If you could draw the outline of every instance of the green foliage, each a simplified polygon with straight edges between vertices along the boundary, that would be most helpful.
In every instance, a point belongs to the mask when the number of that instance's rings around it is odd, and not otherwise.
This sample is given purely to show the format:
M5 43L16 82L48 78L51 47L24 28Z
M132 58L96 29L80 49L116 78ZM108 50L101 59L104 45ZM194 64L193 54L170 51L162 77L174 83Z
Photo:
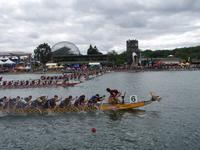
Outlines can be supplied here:
M143 57L152 58L165 58L169 56L170 55L174 55L174 52L169 50L159 50L155 51L148 50L141 52Z
M51 60L51 50L50 46L46 43L42 43L44 44L40 44L34 51L34 58L39 61L44 65L50 60Z
M175 53L175 56L178 57L182 58L186 60L187 60L188 57L198 59L200 59L200 46L196 46L196 47L181 48L174 49Z
M126 51L123 52L117 55L116 65L121 65L125 63L126 61Z
M109 62L113 65L115 65L117 60L117 55L118 55L116 51L113 50L113 51L107 53L108 57L108 62Z
M155 51L149 50L141 51L142 55L142 57L151 58L166 58L170 55L174 55L175 57L183 59L187 61L189 56L192 60L193 58L200 59L200 46L195 46L197 47L180 48L177 48L173 50L159 50ZM114 65L123 65L126 61L126 51L125 51L120 54L113 50L114 51L108 52L108 61Z
M156 50L158 51L147 50L143 51L142 54L143 57L152 58L165 58L169 56L169 55L173 55L178 58L180 58L186 60L189 58L187 57L200 59L200 46L196 46L196 47L179 48L177 48L173 50Z
M92 45L90 45L87 52L87 55L97 55L102 54L101 51L100 53L96 46L92 47Z
M126 51L125 51L120 54L119 54L114 50L110 52L108 52L107 56L108 54L108 61L113 65L119 65L117 66L124 64L126 61Z

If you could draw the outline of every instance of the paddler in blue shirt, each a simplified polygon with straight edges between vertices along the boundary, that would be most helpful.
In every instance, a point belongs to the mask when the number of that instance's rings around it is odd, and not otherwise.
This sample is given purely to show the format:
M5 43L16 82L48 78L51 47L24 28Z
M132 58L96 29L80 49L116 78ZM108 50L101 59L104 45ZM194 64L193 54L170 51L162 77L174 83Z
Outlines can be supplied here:
M87 104L89 105L87 106L94 106L96 104L98 104L96 103L102 101L105 96L105 95L100 97L99 94L97 94L93 96L89 99Z

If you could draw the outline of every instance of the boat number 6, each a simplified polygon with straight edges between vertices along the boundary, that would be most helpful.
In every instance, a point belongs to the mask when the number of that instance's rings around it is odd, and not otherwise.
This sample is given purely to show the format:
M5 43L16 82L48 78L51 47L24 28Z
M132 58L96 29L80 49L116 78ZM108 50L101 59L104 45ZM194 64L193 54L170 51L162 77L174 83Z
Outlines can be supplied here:
M130 103L137 102L137 95L131 95L130 98Z

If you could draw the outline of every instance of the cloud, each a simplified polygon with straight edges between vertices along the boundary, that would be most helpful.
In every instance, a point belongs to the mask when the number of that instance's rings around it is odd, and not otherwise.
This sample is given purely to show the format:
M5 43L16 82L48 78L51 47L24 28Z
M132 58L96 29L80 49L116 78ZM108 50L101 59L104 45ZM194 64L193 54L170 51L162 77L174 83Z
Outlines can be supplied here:
M172 0L165 1L159 0L134 0L109 0L111 1L103 0L70 0L66 1L62 0L11 0L13 1L0 0L0 51L14 50L15 51L27 51L32 52L41 43L47 42L52 46L56 43L62 41L70 41L76 44L80 49L82 53L86 53L89 44L96 45L99 49L105 53L114 49L119 52L121 52L126 49L126 40L135 38L139 40L139 45L141 49L162 49L189 46L199 45L200 29L200 1L196 0L187 1L183 0L176 1Z

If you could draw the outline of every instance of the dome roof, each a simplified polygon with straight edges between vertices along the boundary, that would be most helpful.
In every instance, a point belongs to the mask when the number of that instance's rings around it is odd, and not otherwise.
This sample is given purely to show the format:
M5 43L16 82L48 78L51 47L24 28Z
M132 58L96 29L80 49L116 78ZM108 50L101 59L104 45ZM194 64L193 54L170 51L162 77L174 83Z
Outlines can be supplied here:
M53 55L56 56L54 55L58 56L62 56L75 55L80 55L80 52L78 48L75 44L74 44L70 42L64 41L62 42L56 43L52 48Z

